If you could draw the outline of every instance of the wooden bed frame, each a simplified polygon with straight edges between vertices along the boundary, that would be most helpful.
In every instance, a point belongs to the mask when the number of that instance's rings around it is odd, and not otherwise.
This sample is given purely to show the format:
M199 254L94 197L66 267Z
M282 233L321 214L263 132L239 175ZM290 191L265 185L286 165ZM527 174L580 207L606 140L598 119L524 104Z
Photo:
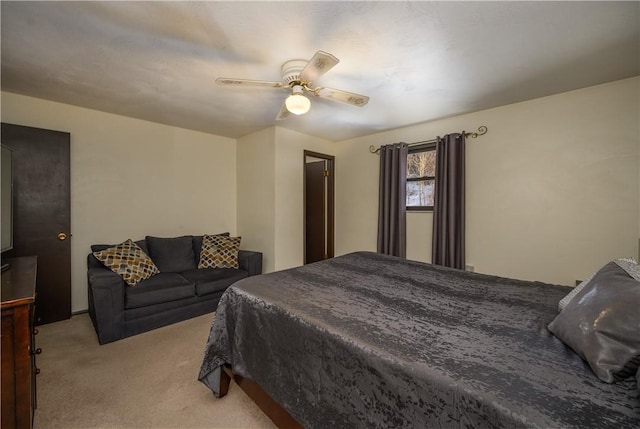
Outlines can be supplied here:
M224 397L228 392L231 380L235 382L274 423L278 428L285 429L303 429L303 426L298 423L291 415L274 400L256 383L233 372L230 365L225 365L220 377L220 398Z

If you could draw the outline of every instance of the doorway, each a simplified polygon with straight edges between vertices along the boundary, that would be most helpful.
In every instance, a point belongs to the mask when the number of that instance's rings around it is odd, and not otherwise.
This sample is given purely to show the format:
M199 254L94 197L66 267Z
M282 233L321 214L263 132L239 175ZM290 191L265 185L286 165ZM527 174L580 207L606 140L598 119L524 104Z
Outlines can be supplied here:
M310 151L304 151L304 263L306 264L328 259L334 257L334 183L335 157Z
M70 228L70 137L69 133L1 123L1 143L12 150L13 188L13 248L2 254L3 258L37 255L37 267L35 313L35 323L39 325L71 318L71 267Z

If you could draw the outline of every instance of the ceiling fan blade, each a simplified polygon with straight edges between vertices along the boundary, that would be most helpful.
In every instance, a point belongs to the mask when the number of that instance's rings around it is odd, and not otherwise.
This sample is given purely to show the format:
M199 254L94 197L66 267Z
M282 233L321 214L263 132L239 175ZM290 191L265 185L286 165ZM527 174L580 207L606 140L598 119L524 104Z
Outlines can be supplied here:
M312 58L300 73L299 79L308 82L314 82L316 78L324 74L336 65L339 61L336 57L328 53L319 50Z
M285 86L280 82L267 81L255 80L239 79L231 78L217 78L216 83L220 85L231 85L254 86L263 86L280 88Z
M282 120L286 118L290 115L290 113L286 106L285 102L284 101L281 108L276 118L276 120Z
M356 106L361 107L367 104L370 97L350 92L335 89L327 88L316 88L314 91L315 95L320 97L334 100L349 104Z

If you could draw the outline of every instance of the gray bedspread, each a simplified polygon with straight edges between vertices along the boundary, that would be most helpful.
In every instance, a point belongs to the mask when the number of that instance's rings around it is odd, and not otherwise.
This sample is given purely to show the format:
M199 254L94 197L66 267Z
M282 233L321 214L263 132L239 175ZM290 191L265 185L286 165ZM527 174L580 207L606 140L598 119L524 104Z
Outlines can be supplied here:
M235 372L256 382L306 428L446 428L525 427L556 428L561 427L640 428L640 400L635 379L610 385L600 381L582 359L547 331L547 325L556 316L558 301L570 290L566 287L469 273L367 252L358 252L302 267L248 278L227 289L216 312L198 378L217 394L221 364L231 364Z

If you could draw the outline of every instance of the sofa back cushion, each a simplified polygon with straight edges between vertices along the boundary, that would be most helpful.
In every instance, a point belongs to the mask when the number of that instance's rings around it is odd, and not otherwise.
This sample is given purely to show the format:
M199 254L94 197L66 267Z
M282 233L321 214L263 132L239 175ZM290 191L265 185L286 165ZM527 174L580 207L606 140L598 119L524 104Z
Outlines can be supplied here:
M192 235L170 238L163 238L148 236L146 238L149 255L161 272L166 273L175 273L196 268L193 246L193 237Z
M93 244L95 245L91 245L91 251L94 252L100 251L104 250L108 248L117 246L117 244ZM139 240L134 242L137 245L148 255L149 253L146 242L145 240Z

